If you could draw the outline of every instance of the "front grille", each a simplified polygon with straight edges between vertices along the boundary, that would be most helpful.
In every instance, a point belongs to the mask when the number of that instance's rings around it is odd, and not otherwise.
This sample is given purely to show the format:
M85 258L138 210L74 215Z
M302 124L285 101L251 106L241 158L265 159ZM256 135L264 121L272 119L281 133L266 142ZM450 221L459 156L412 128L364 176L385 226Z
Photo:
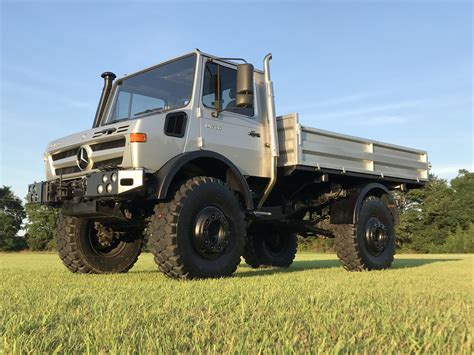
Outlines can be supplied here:
M121 138L116 140L103 142L91 145L91 149L94 151L98 151L108 149L116 148L125 146L125 142L126 142L125 138Z
M91 169L107 170L121 164L123 159L123 149L126 144L126 138L123 135L112 140L93 143L90 144L84 143L84 145L89 146L93 153L93 154L88 157L94 161ZM81 169L77 165L77 159L76 157L81 145L73 148L66 148L66 150L55 153L52 154L52 165L51 167L56 176L66 175L70 174L81 173Z
M96 169L105 170L114 168L121 164L123 159L121 158L113 158L115 159L110 159L102 161L96 162L93 165L92 169ZM78 166L69 166L71 167L67 167L55 169L55 173L57 176L75 173L77 173L81 171Z
M63 159L77 155L78 147L72 149L57 153L52 155L52 160L55 161L62 159Z
M121 147L125 147L126 141L124 137L118 139L110 141L102 142L91 145L92 151L98 151L107 149L111 149ZM79 146L71 149L57 153L52 155L52 160L55 161L71 157L76 156Z
M78 166L69 166L71 167L67 167L55 169L55 174L59 176L62 175L70 174L80 172L80 170Z
M96 162L93 165L93 169L99 169L106 170L110 168L115 168L116 166L121 164L123 158L113 158L115 159L110 159L102 161Z

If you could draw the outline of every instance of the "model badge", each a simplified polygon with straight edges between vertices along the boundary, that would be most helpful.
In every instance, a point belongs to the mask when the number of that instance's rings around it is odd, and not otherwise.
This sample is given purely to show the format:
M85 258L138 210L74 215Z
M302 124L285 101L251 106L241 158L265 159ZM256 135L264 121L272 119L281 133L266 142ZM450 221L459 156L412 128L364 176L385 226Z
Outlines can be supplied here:
M215 125L205 124L205 128L211 129L215 130L222 131L222 128L218 126Z
M80 170L84 170L88 167L89 163L89 155L87 149L84 147L80 147L77 153L76 160L77 166L78 166Z

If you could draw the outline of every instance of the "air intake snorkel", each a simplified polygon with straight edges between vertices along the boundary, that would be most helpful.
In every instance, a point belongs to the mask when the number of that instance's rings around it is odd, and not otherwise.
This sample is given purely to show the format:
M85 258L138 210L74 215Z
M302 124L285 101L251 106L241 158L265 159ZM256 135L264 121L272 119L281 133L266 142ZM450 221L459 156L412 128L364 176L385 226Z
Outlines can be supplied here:
M112 87L113 82L116 77L115 73L109 72L104 72L101 76L104 80L104 84L102 92L94 120L92 128L95 128L99 126L101 122L103 113L104 113L106 104L110 94Z

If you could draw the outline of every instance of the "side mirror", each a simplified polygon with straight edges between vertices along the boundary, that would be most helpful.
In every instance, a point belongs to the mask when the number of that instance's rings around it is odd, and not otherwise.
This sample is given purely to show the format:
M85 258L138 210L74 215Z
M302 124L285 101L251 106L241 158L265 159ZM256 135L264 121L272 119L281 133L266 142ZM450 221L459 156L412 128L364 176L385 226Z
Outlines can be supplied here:
M254 68L252 64L237 64L237 72L236 95L236 106L243 108L253 108L253 104L254 102L253 98L254 82L253 80L254 76Z

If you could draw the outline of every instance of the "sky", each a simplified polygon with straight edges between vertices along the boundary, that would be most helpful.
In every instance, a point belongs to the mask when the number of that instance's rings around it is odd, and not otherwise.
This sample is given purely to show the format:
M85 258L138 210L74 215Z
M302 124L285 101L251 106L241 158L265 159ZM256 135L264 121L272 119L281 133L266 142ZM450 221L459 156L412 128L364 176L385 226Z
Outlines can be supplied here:
M28 183L45 179L42 155L49 141L91 127L103 83L100 74L110 70L121 76L195 49L223 57L243 57L260 69L266 52L273 52L271 67L275 90L277 115L297 111L304 125L426 150L434 173L446 179L454 177L460 168L473 169L473 63L472 32L473 10L471 1L384 0L376 1L191 1L0 1L0 68L0 185L11 186L19 196L25 197Z

